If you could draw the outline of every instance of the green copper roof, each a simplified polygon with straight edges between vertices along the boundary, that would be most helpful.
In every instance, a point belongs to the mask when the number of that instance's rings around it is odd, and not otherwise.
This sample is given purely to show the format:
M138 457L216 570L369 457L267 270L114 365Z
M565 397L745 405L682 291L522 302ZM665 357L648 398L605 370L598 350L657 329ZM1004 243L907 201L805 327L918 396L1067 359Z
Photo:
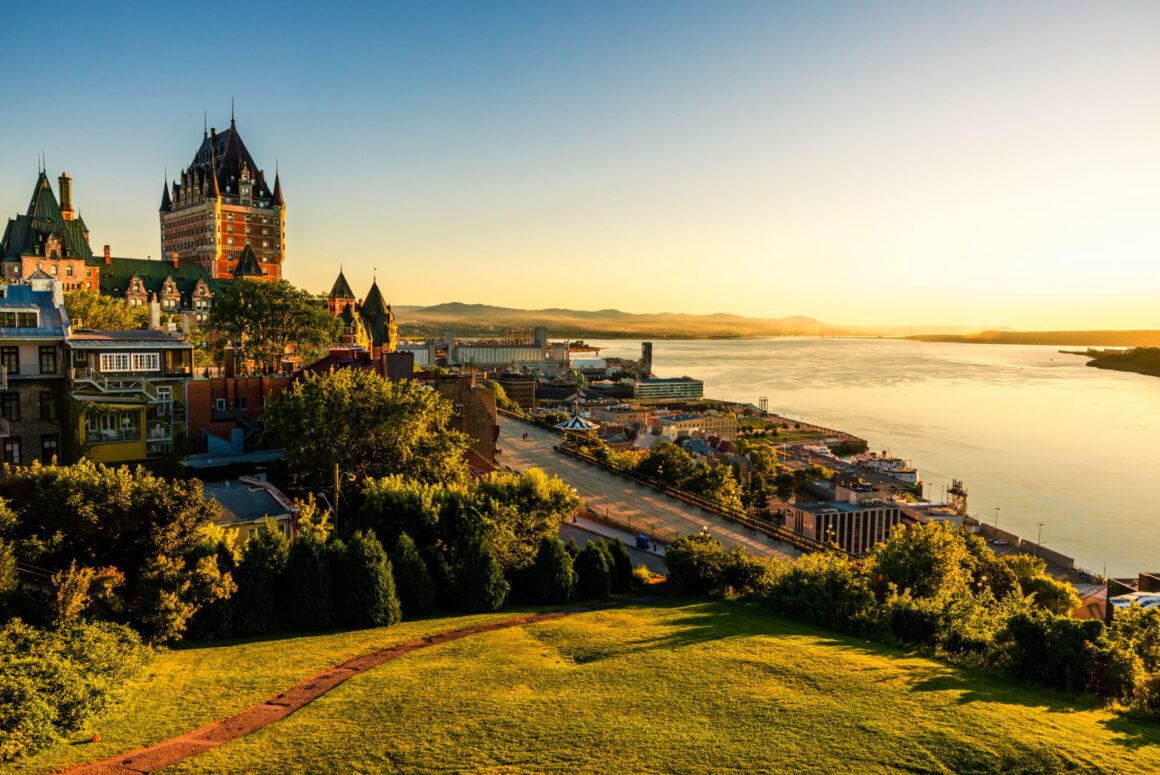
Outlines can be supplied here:
M113 257L110 264L101 266L99 283L101 293L123 299L128 291L131 281L135 276L140 279L145 291L161 296L165 281L172 277L182 298L182 307L192 307L192 300L199 281L204 281L212 294L217 295L220 285L199 265L188 262L180 262L176 270L170 261Z
M340 272L329 294L329 298L334 299L352 299L356 298L341 269Z
M82 219L64 220L55 195L45 173L41 171L26 213L8 221L3 238L0 242L0 258L16 258L23 255L39 255L44 255L44 246L50 235L56 235L62 244L63 257L81 259L91 263L92 253L87 240L86 227Z

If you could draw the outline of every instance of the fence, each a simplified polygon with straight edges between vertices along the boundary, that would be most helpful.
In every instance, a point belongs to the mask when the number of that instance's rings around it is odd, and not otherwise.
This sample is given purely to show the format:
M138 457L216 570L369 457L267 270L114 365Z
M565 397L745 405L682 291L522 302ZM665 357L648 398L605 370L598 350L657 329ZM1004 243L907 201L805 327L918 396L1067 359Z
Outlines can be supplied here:
M851 557L848 553L838 547L811 539L786 528L777 526L754 519L739 509L734 509L694 494L657 482L645 479L623 469L611 465L577 449L563 445L556 448L563 453L621 476L643 486L658 490L669 496L689 504L709 513L715 514L751 530L762 533L774 539L788 543L803 551L830 552L846 557Z

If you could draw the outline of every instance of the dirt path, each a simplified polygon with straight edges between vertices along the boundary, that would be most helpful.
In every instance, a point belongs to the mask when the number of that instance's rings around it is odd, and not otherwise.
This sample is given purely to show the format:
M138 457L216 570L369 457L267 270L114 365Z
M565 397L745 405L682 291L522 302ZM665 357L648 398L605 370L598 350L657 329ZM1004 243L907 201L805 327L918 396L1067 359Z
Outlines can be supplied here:
M570 615L630 604L652 602L661 599L661 595L649 594L627 600L610 602L554 612L521 616L443 633L381 649L350 659L328 670L305 679L264 703L253 706L225 719L210 724L192 732L100 761L79 765L63 771L63 775L90 775L150 773L252 733L283 719L352 677L411 652L472 635L546 621Z

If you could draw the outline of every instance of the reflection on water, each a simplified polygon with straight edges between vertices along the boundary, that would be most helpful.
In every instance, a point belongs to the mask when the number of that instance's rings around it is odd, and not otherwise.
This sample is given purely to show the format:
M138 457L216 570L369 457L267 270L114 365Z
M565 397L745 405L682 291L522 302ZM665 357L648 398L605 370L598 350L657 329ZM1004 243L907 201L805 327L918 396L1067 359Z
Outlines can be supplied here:
M970 493L970 512L992 521L998 505L1000 525L1033 540L1042 521L1044 545L1076 558L1078 566L1128 576L1142 570L1160 570L1160 501L1152 493L1160 458L1160 378L1086 368L1083 357L1061 354L1060 347L949 344L867 339L786 338L732 341L654 341L653 370L659 377L690 375L704 380L707 396L757 404L759 396L768 396L770 410L840 428L867 439L873 449L885 449L916 464L930 493L939 496L952 477L963 479ZM607 356L639 358L639 340L591 340Z

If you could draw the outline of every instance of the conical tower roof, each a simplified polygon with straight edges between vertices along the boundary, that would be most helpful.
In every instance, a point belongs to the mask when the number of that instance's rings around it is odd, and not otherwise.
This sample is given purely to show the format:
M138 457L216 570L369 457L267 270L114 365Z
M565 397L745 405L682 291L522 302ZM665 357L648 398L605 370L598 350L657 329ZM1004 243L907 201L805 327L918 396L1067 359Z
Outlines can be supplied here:
M233 271L234 278L255 277L264 277L264 273L248 241Z
M386 310L387 305L375 279L364 303L360 309L360 313L378 316L383 315Z
M329 298L334 299L354 299L355 296L341 269L340 272L329 294Z

